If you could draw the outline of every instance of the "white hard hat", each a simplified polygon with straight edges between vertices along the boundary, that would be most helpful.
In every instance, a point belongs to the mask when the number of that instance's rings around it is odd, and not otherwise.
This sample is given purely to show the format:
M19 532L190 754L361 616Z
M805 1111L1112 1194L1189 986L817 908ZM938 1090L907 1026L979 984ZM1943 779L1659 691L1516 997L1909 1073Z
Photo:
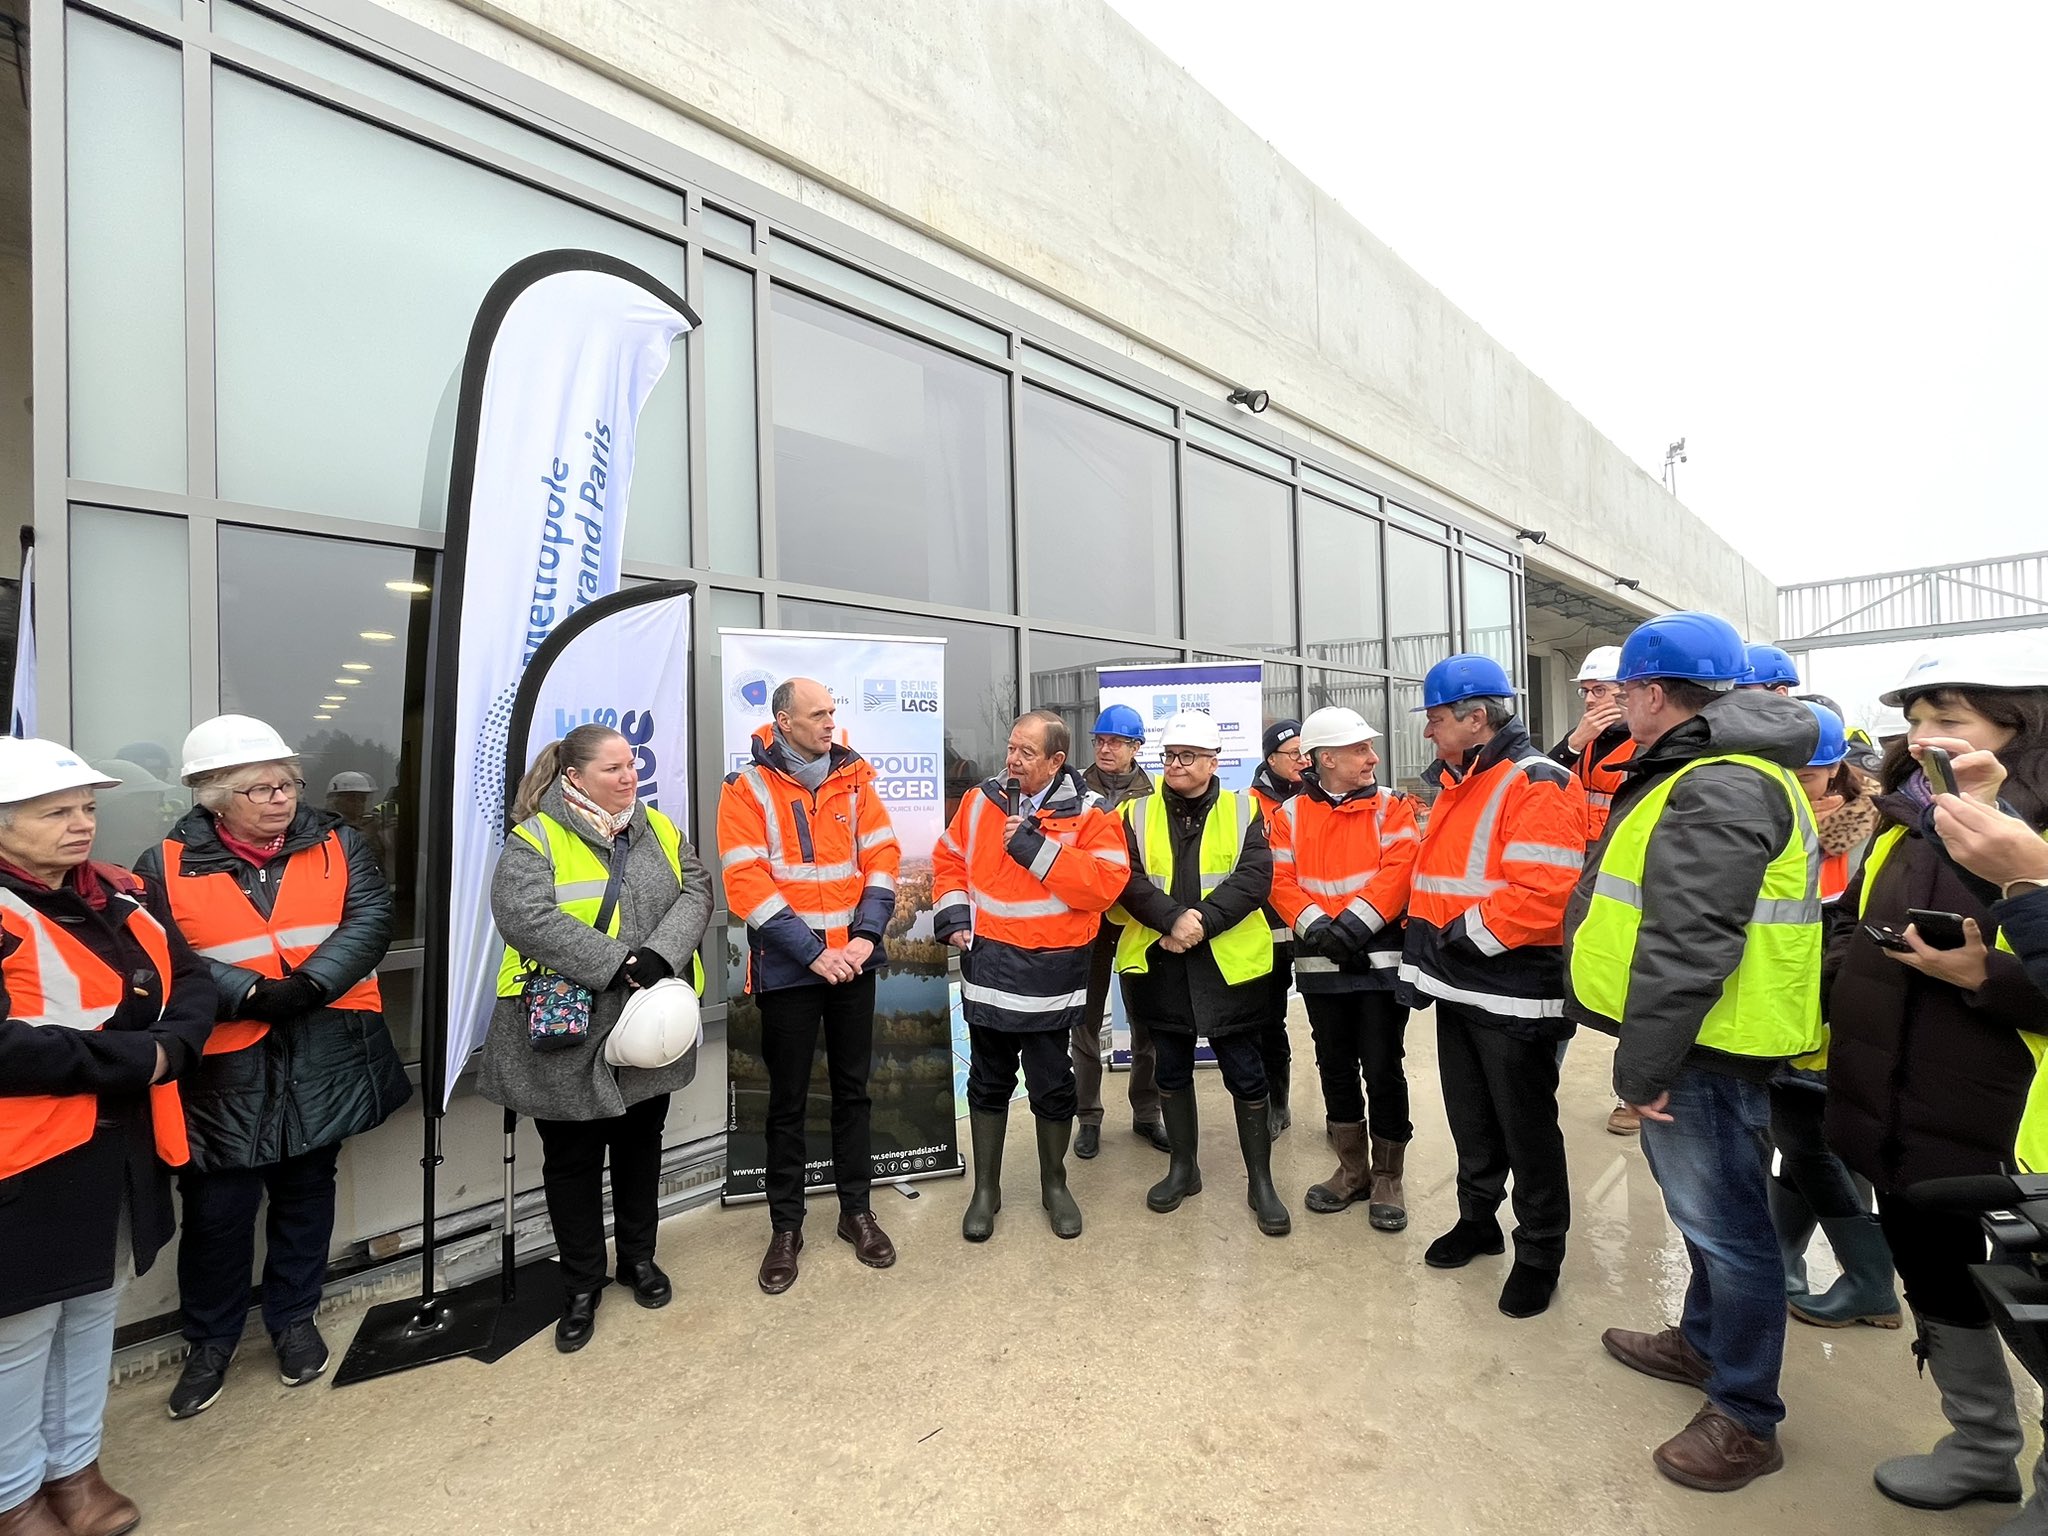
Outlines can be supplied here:
M1618 679L1621 665L1621 648L1617 646L1601 646L1590 651L1584 660L1576 676L1576 682L1596 681L1613 683Z
M2048 654L2037 644L2016 645L2010 636L1985 635L1957 638L1921 655L1909 669L1898 687L1880 696L1881 704L1902 708L1908 696L1943 688L2020 689L2048 689Z
M1202 712L1184 711L1174 716L1168 723L1160 739L1160 745L1188 747L1215 752L1221 752L1221 737L1220 730L1211 716Z
M296 755L272 726L251 717L226 713L201 723L189 732L183 744L181 778L188 786L201 776L224 768L289 759Z
M60 791L82 787L115 788L122 782L99 771L69 748L43 738L0 738L0 804L11 805Z
M1299 746L1304 753L1312 753L1317 749L1352 745L1377 739L1381 734L1356 711L1346 706L1326 706L1311 713L1303 723Z
M604 1044L604 1058L609 1065L655 1069L669 1066L700 1045L702 1037L701 1016L697 997L688 983L670 976L629 994L619 1019Z
M376 782L368 775L355 771L344 771L334 774L326 788L329 795L340 793L376 793Z

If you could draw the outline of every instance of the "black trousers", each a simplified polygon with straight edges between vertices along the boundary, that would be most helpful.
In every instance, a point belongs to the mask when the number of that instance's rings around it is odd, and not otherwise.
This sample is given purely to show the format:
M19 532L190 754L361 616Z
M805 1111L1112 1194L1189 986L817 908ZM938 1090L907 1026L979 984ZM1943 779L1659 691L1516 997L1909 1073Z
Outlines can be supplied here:
M327 1269L336 1205L336 1169L340 1146L338 1142L258 1168L182 1173L179 1180L182 1210L178 1271L182 1335L193 1344L233 1344L242 1337L250 1301L258 1209L268 1195L262 1305L265 1326L274 1338L292 1324L311 1318L317 1310Z
M766 1135L766 1187L773 1230L800 1230L805 1212L806 1119L812 1068L822 1030L830 1091L833 1173L841 1211L854 1214L869 1209L872 1167L870 1076L877 976L870 971L850 983L799 986L767 992L760 997L764 1055L770 1082Z
M663 1129L672 1096L665 1094L638 1103L619 1116L583 1121L534 1120L542 1144L544 1191L567 1292L576 1293L600 1290L606 1275L603 1193L603 1174L607 1151L610 1156L615 1237L619 1267L655 1258Z
M1458 1154L1457 1185L1462 1219L1494 1220L1512 1175L1516 1258L1532 1267L1561 1268L1570 1218L1570 1193L1556 1098L1559 1077L1555 1041L1520 1039L1490 1025L1459 1004L1437 1002L1439 1067L1447 1114Z
M1258 1046L1269 1091L1284 1104L1287 1100L1291 1078L1292 1051L1287 1031L1288 994L1292 979L1292 944L1275 946L1273 969L1267 981L1267 1024L1258 1037Z
M1405 1030L1410 1010L1396 1002L1392 992L1305 993L1327 1119L1340 1123L1368 1122L1370 1134L1392 1142L1407 1143L1413 1136L1408 1082L1405 1073Z
M1987 1262L1988 1239L1975 1215L1926 1210L1893 1193L1879 1192L1877 1199L1878 1215L1910 1308L1925 1319L1961 1327L1984 1327L1992 1323L1988 1306L1968 1271L1971 1265Z
M1064 1026L1049 1030L1013 1031L969 1024L970 1066L967 1095L971 1111L1006 1115L1021 1065L1033 1115L1048 1121L1072 1120L1077 1115L1078 1099L1069 1048L1070 1029Z
M1229 1093L1236 1098L1249 1101L1265 1100L1269 1091L1262 1050L1263 1030L1227 1034L1210 1042ZM1192 1089L1197 1041L1195 1034L1162 1029L1155 1024L1153 1034L1158 1056L1158 1082L1162 1091L1178 1093Z
M1827 1146L1824 1135L1825 1089L1813 1084L1773 1081L1769 1087L1771 1136L1780 1153L1780 1180L1802 1196L1817 1218L1832 1219L1868 1216L1867 1190Z

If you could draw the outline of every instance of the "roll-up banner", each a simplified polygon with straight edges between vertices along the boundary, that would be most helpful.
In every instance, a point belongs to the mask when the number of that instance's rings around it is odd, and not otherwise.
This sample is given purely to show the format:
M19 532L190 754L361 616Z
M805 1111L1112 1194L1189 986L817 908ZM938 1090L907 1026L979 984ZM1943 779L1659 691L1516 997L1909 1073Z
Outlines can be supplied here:
M1157 782L1161 771L1162 732L1174 716L1186 711L1211 715L1223 740L1216 774L1226 789L1246 792L1262 759L1263 717L1263 667L1257 663L1198 662L1102 668L1099 674L1100 708L1120 703L1134 708L1146 725L1146 737L1137 759ZM1111 987L1108 1025L1110 1029L1109 1066L1128 1070L1131 1060L1131 1036L1119 986ZM1198 1063L1213 1064L1213 1053L1205 1043L1197 1049Z
M11 679L12 702L9 734L19 739L37 736L38 722L37 691L37 658L35 628L35 554L33 529L25 526L21 531L22 550L16 619L15 656Z
M884 938L889 964L879 977L871 1072L873 1175L876 1182L899 1182L965 1172L957 1136L946 947L933 938L931 853L944 825L944 641L939 639L721 629L724 747L727 773L751 766L755 731L772 720L770 702L778 682L804 676L828 688L836 703L839 738L868 761L902 849L897 906ZM727 924L729 1125L725 1203L757 1199L765 1195L765 1129L768 1089L759 1010L744 993L749 943L744 922L730 918ZM806 1189L833 1186L830 1138L831 1101L821 1042L812 1073L806 1118Z

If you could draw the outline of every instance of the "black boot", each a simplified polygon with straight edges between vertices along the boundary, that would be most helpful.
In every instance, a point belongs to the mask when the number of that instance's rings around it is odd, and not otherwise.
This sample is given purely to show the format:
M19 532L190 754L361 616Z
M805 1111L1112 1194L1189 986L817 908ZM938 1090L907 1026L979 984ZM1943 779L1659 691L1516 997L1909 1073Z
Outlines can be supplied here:
M1063 1239L1079 1237L1082 1230L1082 1216L1066 1184L1064 1158L1069 1145L1073 1123L1072 1119L1055 1121L1038 1118L1034 1114L1041 1179L1042 1201L1055 1235Z
M1254 1210L1260 1231L1269 1236L1285 1236L1291 1231L1291 1216L1273 1185L1270 1166L1271 1148L1268 1101L1232 1099L1240 1147L1247 1169L1248 1187L1247 1203Z
M1291 1124L1291 1115L1289 1107L1289 1084L1286 1075L1268 1073L1268 1125L1271 1139L1276 1140Z
M962 1223L963 1238L972 1242L984 1242L992 1236L996 1215L1001 1207L1001 1169L1008 1114L970 1111L970 1122L974 1184L973 1193Z
M570 1292L566 1298L564 1311L557 1325L555 1340L558 1351L568 1353L579 1351L589 1342L594 1333L594 1315L600 1300L600 1291Z
M1147 1206L1156 1213L1167 1213L1176 1209L1185 1197L1201 1192L1202 1184L1197 1158L1199 1126L1194 1090L1190 1088L1177 1092L1161 1092L1162 1114L1169 1142L1170 1162L1166 1176L1147 1191Z

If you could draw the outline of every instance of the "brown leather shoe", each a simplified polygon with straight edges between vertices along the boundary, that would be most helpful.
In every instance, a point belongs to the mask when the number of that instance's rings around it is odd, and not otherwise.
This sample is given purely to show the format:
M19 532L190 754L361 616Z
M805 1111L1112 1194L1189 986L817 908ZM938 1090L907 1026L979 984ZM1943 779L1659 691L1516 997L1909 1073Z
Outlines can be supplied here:
M798 1230L774 1231L759 1272L758 1283L763 1291L771 1295L785 1293L796 1281L799 1271L798 1257L803 1247L802 1233Z
M841 1213L836 1230L837 1236L853 1245L858 1259L862 1264L879 1269L891 1267L896 1261L897 1255L893 1244L870 1211Z
M1723 1492L1743 1488L1761 1476L1782 1469L1785 1460L1778 1439L1756 1436L1710 1403L1702 1407L1685 1429L1652 1452L1652 1460L1667 1479L1700 1491Z
M1602 1345L1611 1356L1634 1370L1657 1379L1703 1388L1712 1373L1712 1365L1687 1344L1678 1328L1672 1327L1657 1333L1610 1329L1601 1335Z
M70 1530L55 1513L43 1493L39 1492L24 1503L4 1512L0 1512L0 1536L70 1536Z
M96 1460L75 1474L43 1484L41 1492L52 1512L72 1536L123 1536L140 1522L140 1512L134 1502L107 1485Z
M1638 1135L1641 1128L1640 1116L1636 1110L1624 1101L1618 1100L1605 1123L1608 1133L1620 1136Z

